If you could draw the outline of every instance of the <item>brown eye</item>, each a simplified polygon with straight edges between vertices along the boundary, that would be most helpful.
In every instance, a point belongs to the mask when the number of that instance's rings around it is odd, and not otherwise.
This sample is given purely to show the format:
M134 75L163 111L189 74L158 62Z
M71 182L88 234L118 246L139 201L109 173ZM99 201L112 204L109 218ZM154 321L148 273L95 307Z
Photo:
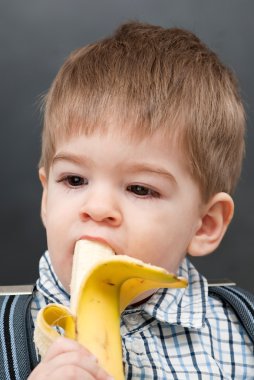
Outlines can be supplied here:
M139 185L131 185L127 187L127 191L128 191L140 197L149 198L159 198L160 196L161 195L157 192L145 186Z
M131 185L129 186L128 186L127 190L137 195L141 196L145 196L149 195L150 190L147 188L143 186L139 185Z
M84 178L79 176L74 176L75 175L71 176L67 176L66 179L67 183L72 187L77 187L81 186L85 184L85 182Z

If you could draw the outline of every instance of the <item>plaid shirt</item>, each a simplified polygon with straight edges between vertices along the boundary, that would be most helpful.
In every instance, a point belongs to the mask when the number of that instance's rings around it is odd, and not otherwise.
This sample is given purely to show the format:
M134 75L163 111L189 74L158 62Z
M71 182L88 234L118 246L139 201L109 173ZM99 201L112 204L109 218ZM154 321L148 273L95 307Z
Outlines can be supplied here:
M208 290L207 281L197 271L187 259L181 265L178 274L188 279L190 285L185 289L160 289L145 303L136 308L132 307L127 308L122 315L121 324L121 330L126 379L159 379L163 380L174 379L194 380L199 379L254 379L254 347L234 312L219 300L208 296ZM35 321L38 310L49 302L57 302L69 306L69 297L53 271L47 251L40 261L40 277L37 283L37 292L32 307L32 314Z

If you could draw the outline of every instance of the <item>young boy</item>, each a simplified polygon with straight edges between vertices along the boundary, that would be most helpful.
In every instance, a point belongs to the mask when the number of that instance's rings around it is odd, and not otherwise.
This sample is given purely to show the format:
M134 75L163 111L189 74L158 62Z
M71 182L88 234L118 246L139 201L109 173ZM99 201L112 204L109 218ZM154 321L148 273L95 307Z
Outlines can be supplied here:
M191 33L180 29L169 29L133 22L121 26L113 36L75 51L66 61L54 81L46 98L42 150L39 173L43 189L41 213L47 234L48 251L40 261L40 275L31 312L35 321L38 310L49 302L60 302L68 306L73 253L76 241L83 238L104 241L118 254L125 254L165 268L187 278L189 283L186 289L162 289L140 303L130 307L122 314L121 329L126 379L252 379L254 371L253 345L233 310L220 300L209 296L207 283L185 256L202 256L210 253L218 247L233 216L234 204L231 196L239 176L244 152L244 135L245 121L244 112L234 76L205 45ZM61 337L52 345L43 361L34 370L28 379L103 379L110 378L99 366L95 358L76 342Z

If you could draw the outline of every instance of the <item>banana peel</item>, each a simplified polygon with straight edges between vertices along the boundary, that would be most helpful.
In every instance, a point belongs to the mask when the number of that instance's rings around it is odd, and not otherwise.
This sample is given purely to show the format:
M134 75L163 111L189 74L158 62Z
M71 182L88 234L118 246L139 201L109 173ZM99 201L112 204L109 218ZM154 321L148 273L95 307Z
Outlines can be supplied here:
M76 243L73 262L71 289L71 302L70 309L62 305L49 304L38 312L34 337L35 344L42 358L44 357L50 345L59 335L55 327L62 329L66 337L76 340L97 357L100 365L116 380L124 380L124 373L122 359L122 348L120 330L120 316L122 311L139 295L149 290L161 288L181 288L187 286L187 282L184 278L178 277L159 267L144 263L140 260L123 255L115 255L111 248L103 244L87 240L81 240Z

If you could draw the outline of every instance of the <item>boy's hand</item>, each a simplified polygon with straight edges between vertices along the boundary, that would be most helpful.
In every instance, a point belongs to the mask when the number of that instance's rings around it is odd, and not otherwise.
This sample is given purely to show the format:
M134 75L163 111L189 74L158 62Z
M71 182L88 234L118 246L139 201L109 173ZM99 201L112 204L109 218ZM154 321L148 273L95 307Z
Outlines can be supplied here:
M63 337L61 337L54 342L41 362L33 371L27 380L80 380L113 380L98 364L97 360L93 355L77 342Z

